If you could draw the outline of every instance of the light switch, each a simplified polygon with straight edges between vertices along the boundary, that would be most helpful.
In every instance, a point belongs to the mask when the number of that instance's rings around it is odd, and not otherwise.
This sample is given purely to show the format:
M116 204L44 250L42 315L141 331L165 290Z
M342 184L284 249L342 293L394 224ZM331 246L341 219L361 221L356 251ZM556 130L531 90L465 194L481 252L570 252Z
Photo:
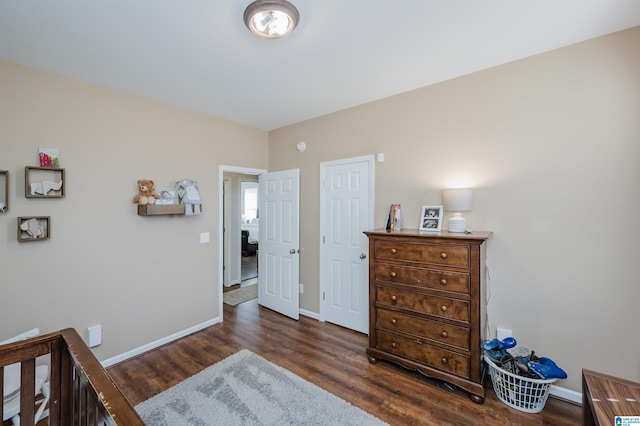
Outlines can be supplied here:
M210 236L209 232L205 232L200 234L200 243L204 244L210 242Z

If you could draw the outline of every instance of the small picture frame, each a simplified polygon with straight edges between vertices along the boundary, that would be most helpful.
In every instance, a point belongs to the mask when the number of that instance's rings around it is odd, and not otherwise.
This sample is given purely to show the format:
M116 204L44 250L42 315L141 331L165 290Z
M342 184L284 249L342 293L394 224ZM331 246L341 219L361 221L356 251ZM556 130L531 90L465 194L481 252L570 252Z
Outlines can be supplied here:
M50 217L17 217L17 236L18 242L26 242L47 240L50 238L51 228L51 222Z
M155 202L156 205L170 205L177 204L178 202L175 189L158 189L157 191L160 196L160 199L157 199Z
M421 215L420 220L420 230L422 231L437 232L441 231L443 216L443 205L437 205L435 206L423 206Z

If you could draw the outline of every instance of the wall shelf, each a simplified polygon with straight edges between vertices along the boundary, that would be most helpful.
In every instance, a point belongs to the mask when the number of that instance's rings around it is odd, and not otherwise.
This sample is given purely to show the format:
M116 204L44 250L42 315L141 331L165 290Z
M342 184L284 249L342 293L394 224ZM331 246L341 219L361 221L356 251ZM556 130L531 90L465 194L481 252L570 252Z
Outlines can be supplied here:
M65 176L65 168L36 167L32 166L25 166L25 198L60 198L64 197L64 188L66 183Z
M0 214L7 212L9 207L9 172L5 170L0 170L0 201L4 206L0 205Z
M166 215L185 215L185 204L148 204L146 205L138 205L138 215L143 216Z
M51 228L50 221L50 217L41 217L34 216L30 217L17 217L17 240L20 242L42 241L50 238Z

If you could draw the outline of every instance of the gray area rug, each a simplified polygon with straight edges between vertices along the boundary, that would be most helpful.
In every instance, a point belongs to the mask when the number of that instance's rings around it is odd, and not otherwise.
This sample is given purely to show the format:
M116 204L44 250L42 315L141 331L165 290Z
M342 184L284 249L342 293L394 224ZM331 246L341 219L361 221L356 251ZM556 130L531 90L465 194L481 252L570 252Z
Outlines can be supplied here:
M244 349L140 404L135 407L147 426L216 425L348 425L360 426L387 425L375 417L288 371Z

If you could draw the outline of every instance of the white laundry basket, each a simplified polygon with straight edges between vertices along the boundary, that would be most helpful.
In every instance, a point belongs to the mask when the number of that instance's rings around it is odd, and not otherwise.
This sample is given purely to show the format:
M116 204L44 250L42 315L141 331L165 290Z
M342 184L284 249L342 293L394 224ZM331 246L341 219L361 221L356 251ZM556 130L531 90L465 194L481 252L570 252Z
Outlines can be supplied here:
M511 407L524 412L533 413L539 413L544 407L549 395L549 389L551 384L555 382L558 378L544 379L536 379L520 376L504 369L495 364L491 358L485 355L484 358L489 367L489 372L495 393L501 401Z

